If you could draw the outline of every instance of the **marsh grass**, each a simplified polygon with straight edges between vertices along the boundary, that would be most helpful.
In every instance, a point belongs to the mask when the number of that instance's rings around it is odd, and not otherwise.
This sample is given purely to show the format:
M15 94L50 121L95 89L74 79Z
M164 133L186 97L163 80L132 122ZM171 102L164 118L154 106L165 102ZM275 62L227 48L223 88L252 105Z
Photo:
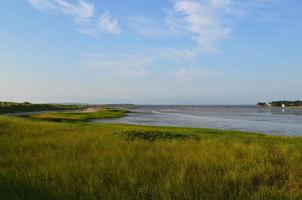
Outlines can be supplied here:
M125 116L129 111L125 110L113 109L100 109L100 110L93 112L85 112L81 111L71 112L52 112L36 114L30 116L31 119L36 119L49 121L58 122L85 122L89 120L98 119L113 118L117 118Z
M222 131L210 129L199 129L121 125L55 122L0 116L0 199L245 199L302 199L302 138L296 138L280 137L234 131ZM176 139L172 134L198 135L200 139ZM126 133L132 133L140 139L128 140ZM155 135L156 139L152 142L148 139L143 139L150 133Z

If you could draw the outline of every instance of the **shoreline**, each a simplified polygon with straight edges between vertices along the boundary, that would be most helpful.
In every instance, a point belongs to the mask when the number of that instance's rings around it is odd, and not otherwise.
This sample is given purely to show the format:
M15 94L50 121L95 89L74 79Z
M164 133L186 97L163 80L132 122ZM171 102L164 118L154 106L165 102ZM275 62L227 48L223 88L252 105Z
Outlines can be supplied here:
M198 122L196 118L193 124L186 124L186 119L182 123L178 117L176 121L163 120L163 123L155 123L153 118L144 119L144 114L142 117L143 120L150 120L152 121L144 123L139 120L136 122L132 120L130 114L130 120L128 119L123 120L124 117L128 117L130 113L124 110L116 109L112 110L108 108L106 109L98 107L89 108L64 112L60 111L55 112L51 111L34 112L30 113L14 114L14 116L18 116L47 121L55 121L59 122L63 121L68 122L85 122L92 123L113 124L136 125L142 126L161 127L196 128L207 128L219 130L224 131L234 131L251 132L269 135L278 136L301 137L302 133L297 130L297 128L290 128L284 129L283 125L275 124L277 128L276 130L264 128L270 124L273 126L272 122L266 122L267 125L263 124L252 121L243 121L242 124L247 123L249 124L245 125L232 125L232 121L222 118L217 119L209 117L211 122ZM275 110L285 110L278 107L271 107L272 111ZM271 108L266 107L262 107L266 110L268 110ZM140 117L140 113L138 112L136 117ZM159 117L157 120L161 120L161 116L156 116ZM240 124L238 121L234 124ZM290 109L296 109L295 107Z

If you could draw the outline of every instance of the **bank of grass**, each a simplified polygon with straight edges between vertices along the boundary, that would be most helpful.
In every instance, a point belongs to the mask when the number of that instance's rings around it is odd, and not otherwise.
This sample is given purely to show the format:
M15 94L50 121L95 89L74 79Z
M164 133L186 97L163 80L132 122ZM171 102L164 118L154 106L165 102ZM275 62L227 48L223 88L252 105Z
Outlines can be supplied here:
M79 111L75 112L56 112L42 113L31 115L30 118L35 119L50 121L61 122L85 122L89 120L95 119L116 118L122 117L126 115L128 112L127 110L113 109L106 108L102 109L96 110L92 112Z
M245 199L302 199L302 138L279 137L233 131L224 131L209 129L199 129L102 124L58 122L51 122L19 118L0 116L0 199Z
M11 113L27 112L46 111L68 110L81 109L86 107L88 106L80 105L73 105L53 104L35 104L27 102L22 103L8 102L0 102L0 114Z

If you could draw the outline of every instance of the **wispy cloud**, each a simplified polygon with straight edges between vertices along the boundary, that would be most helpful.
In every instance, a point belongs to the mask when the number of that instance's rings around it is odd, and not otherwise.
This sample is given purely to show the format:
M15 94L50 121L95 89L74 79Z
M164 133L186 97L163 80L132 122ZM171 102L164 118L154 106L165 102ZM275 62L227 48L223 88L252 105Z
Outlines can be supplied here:
M122 31L121 30L118 26L118 22L117 19L113 18L109 13L110 12L105 12L107 13L102 14L99 19L98 24L98 26L101 30L102 31L106 33L114 34L118 34Z
M56 12L64 15L70 18L77 24L80 26L79 31L83 33L89 34L106 33L113 34L117 34L121 32L120 28L118 27L118 23L117 19L113 17L107 12L103 13L96 21L95 16L96 14L95 5L91 3L87 0L79 0L75 3L71 3L65 0L27 0L30 4L32 6L37 9L41 11L48 12Z
M229 37L231 32L231 29L227 22L225 17L230 14L230 5L231 5L229 0L175 0L173 10L168 11L167 22L170 27L174 32L178 32L191 35L191 37L195 42L198 47L205 51L210 52L214 51L216 49L216 45L221 41Z
M42 11L54 11L66 15L70 17L75 21L73 22L79 23L83 21L86 21L93 17L95 10L95 9L94 5L85 0L79 0L77 3L73 4L68 2L64 0L28 0L29 3L35 8Z
M199 55L203 52L211 53L212 52L216 52L219 48L219 44L232 36L232 26L237 22L243 19L256 21L269 22L276 22L276 13L272 13L269 9L272 4L275 0L260 0L248 1L226 0L173 0L173 8L166 10L166 22L171 31L178 36L180 40L187 38L190 38L193 42L192 46L185 49L176 49L170 48L169 55L175 55L179 61L180 60L197 57Z
M41 10L55 10L55 6L54 6L53 2L52 2L48 0L26 0L35 8Z

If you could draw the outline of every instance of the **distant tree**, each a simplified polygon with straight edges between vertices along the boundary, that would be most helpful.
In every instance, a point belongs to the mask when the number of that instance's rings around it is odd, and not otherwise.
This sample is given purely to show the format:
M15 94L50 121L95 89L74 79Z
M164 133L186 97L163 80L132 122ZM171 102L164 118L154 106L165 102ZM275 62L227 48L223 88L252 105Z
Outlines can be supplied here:
M297 100L295 101L288 101L282 100L284 101L272 101L270 104L273 106L280 107L284 104L286 106L302 106L302 101Z
M258 101L257 106L265 106L267 104L263 102L259 102Z

